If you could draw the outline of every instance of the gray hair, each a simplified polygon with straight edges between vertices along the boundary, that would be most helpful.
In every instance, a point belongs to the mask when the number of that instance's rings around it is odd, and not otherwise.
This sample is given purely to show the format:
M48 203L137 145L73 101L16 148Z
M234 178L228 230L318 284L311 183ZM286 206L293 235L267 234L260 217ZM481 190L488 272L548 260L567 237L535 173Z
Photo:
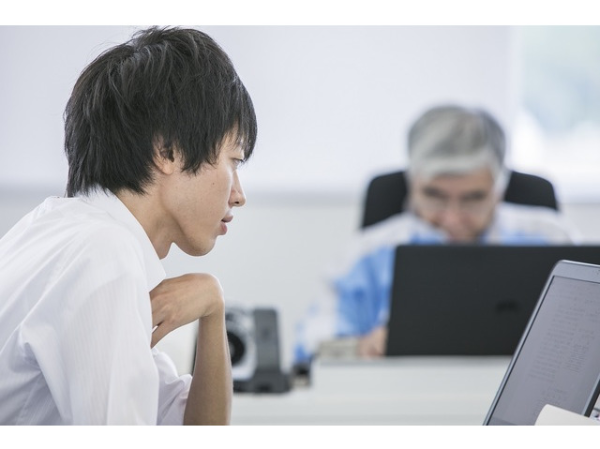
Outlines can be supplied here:
M506 147L505 135L499 123L487 112L481 109L469 108L453 105L446 105L432 108L425 112L412 126L408 135L409 168L408 173L411 178L417 176L429 179L441 175L460 175L482 168L490 168L498 189L503 189L505 185L506 173L504 162Z

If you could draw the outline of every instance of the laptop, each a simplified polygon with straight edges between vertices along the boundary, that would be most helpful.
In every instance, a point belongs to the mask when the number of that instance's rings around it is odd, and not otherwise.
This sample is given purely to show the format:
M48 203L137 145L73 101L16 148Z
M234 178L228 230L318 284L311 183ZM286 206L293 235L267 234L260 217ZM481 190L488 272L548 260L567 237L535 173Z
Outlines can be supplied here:
M392 286L386 356L456 355L467 356L512 356L525 329L550 272L558 261L564 259L600 265L600 246L538 246L471 245L401 245L397 248Z
M496 395L484 422L485 425L534 425L543 408L548 405L589 417L600 393L600 266L569 261L560 261L551 272Z

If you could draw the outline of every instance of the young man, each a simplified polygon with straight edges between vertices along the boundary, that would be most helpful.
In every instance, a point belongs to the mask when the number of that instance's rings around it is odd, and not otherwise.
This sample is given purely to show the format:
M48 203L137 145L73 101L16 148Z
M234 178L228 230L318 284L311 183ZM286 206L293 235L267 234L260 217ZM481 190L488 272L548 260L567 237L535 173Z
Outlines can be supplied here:
M174 243L189 255L199 256L208 253L233 218L233 210L246 202L236 169L251 156L256 138L256 119L251 99L227 55L209 36L195 29L153 28L139 32L128 42L108 50L91 63L78 78L65 112L65 148L69 165L67 198L50 198L17 223L0 241L0 424L224 424L229 423L232 389L229 352L224 319L224 297L218 280L207 274L190 274L167 280L161 262ZM153 346L173 329L199 319L196 361L193 375L178 376L172 361Z
M360 356L377 357L384 354L386 340L395 246L399 244L433 244L474 242L504 244L571 244L578 238L563 218L550 208L512 205L501 201L508 177L504 162L506 146L504 133L497 121L486 111L452 105L433 107L424 113L411 127L408 138L409 166L408 170L409 204L407 212L395 215L360 232L350 244L345 254L327 273L322 292L310 309L306 318L299 326L299 332L294 359L299 366L307 364L323 341L344 337L354 337L358 339L357 351Z

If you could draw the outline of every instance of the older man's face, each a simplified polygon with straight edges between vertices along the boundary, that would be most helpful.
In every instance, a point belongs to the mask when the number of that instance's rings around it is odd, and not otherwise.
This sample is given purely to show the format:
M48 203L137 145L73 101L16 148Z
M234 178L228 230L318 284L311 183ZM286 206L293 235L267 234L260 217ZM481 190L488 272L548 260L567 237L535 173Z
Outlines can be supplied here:
M478 238L490 225L498 199L494 191L494 182L490 169L483 168L464 175L443 175L427 180L416 177L412 181L410 189L410 198L413 209L420 217L445 233L449 240L453 242L471 242Z

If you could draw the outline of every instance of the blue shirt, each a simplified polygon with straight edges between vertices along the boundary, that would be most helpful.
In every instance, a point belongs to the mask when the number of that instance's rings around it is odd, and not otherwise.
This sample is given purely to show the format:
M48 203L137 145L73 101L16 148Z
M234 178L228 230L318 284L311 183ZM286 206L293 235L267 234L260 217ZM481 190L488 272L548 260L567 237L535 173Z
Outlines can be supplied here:
M411 212L404 212L370 227L359 233L350 244L346 254L328 270L321 294L311 306L304 320L298 324L294 358L296 363L308 362L322 341L343 337L364 336L377 327L386 325L389 316L390 296L393 275L395 247L400 244L442 244L447 241L442 232L420 219ZM500 203L489 229L479 238L479 243L516 245L533 244L568 244L577 242L577 235L558 213L548 208L524 206Z

